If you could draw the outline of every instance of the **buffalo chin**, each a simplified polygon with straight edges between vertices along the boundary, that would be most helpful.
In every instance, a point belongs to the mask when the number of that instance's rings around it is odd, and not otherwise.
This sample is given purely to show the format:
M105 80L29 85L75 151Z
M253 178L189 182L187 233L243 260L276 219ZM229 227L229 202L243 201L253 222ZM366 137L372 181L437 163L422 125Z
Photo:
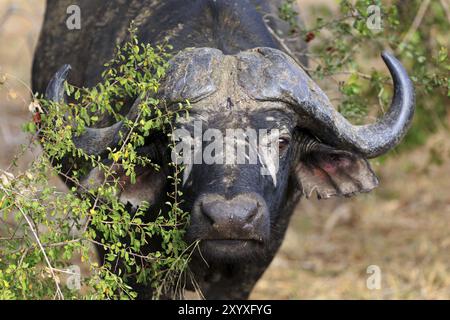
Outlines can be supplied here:
M251 260L256 258L264 252L264 243L259 241L251 240L219 239L221 240L202 240L199 247L202 257L208 262L233 262L245 260Z

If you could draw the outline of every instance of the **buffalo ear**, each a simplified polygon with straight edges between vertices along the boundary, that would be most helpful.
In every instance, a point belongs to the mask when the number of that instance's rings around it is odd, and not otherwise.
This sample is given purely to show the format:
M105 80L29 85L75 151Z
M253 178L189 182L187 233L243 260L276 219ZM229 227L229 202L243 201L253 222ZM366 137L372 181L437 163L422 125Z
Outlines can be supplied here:
M121 189L119 192L119 200L126 205L129 203L134 208L139 207L142 202L145 201L151 205L155 204L162 196L166 185L166 174L161 171L163 170L157 171L151 167L146 167L144 168L136 168L136 179L135 183L132 183L129 177L124 174L120 175L120 185Z
M328 146L321 144L317 144L311 150L300 156L300 161L296 169L297 177L303 190L304 195L309 198L314 191L316 191L318 198L328 198L332 196L351 196L358 193L372 191L378 184L378 180L371 168L367 160L354 153L334 149Z
M156 169L151 166L144 167L136 166L135 171L136 175L136 179L135 183L132 183L130 177L128 177L120 166L116 165L113 168L115 178L118 179L118 188L117 195L122 203L126 205L130 204L133 208L137 208L144 200L151 205L156 203L165 190L167 178L162 169L157 171ZM105 177L101 169L95 168L89 174L81 183L85 188L96 187L100 186L104 182Z

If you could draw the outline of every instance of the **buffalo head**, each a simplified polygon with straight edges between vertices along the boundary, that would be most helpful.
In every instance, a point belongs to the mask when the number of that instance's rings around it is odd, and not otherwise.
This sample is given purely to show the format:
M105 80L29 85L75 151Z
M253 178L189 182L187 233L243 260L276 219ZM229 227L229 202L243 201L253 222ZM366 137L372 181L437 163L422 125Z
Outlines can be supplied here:
M209 48L184 49L174 57L159 94L169 106L188 100L191 104L190 117L176 122L173 126L189 140L193 150L191 159L202 159L186 163L183 182L186 209L191 213L191 222L186 235L189 241L201 240L201 251L206 260L236 260L264 254L274 241L279 243L294 205L301 194L308 197L315 191L319 197L347 196L372 190L378 182L367 160L383 154L397 145L408 129L414 113L414 92L412 84L401 64L391 55L385 52L382 56L393 78L394 94L390 109L374 124L354 126L335 110L324 93L294 60L279 50L268 48L257 48L234 55L224 55L220 50ZM118 133L125 128L121 122L105 128L88 128L84 134L76 138L75 144L89 154L100 154L118 142ZM164 179L157 173L145 172L138 179L138 183L122 193L120 198L136 205L143 200L149 201L163 195ZM54 77L47 90L47 97L58 101L62 99L63 85L69 67L65 66ZM242 146L244 162L227 161L228 151ZM276 148L265 150L259 146L275 143ZM132 106L128 117L133 118L137 111ZM259 135L264 130L277 134Z

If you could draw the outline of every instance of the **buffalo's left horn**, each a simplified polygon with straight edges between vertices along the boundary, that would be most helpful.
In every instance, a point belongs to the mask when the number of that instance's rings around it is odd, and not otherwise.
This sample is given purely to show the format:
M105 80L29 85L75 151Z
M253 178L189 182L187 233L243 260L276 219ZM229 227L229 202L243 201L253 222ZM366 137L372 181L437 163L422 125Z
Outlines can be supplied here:
M394 92L390 108L384 115L373 124L363 125L353 125L349 122L338 112L334 109L327 99L321 99L305 101L302 107L305 109L310 109L309 115L313 120L314 134L323 139L343 148L355 150L362 155L368 158L373 158L383 154L396 146L401 140L406 133L411 124L413 118L415 107L415 95L413 85L401 63L391 54L384 52L382 57L388 68L393 79L394 88Z
M378 121L372 124L358 126L350 123L334 108L325 94L319 87L293 59L281 51L271 48L261 47L239 54L241 72L240 83L254 99L266 101L282 101L291 106L299 116L299 126L304 128L326 143L344 150L354 151L368 158L373 158L385 153L396 146L406 133L412 121L415 107L415 98L413 85L401 63L389 53L383 53L382 57L390 71L394 86L394 94L390 108Z
M118 144L120 137L119 132L124 129L123 122L120 121L109 127L101 128L92 128L86 127L84 132L79 136L72 137L76 147L83 150L86 154L93 155L98 155L106 151L108 147L112 147ZM46 90L46 99L59 103L66 101L64 85L71 67L70 65L63 65L56 73L51 80ZM137 99L130 110L129 115L135 116L136 111L141 99Z

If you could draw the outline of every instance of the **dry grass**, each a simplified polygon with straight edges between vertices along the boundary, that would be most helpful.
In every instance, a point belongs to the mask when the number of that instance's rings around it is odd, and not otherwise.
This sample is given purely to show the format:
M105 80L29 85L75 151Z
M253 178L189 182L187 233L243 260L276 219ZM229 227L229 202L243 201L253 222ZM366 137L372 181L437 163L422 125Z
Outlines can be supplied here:
M450 193L450 145L447 132L441 132L429 141L428 145L413 152L389 159L385 164L373 164L382 181L377 192L352 199L339 199L323 201L303 200L294 216L281 251L258 284L251 297L257 299L437 299L450 298ZM3 0L0 4L0 70L29 83L32 54L42 17L44 0ZM21 124L28 118L27 103L29 95L27 89L16 81L10 80L7 87L0 90L0 146L2 153L0 168L4 168L9 163L19 144L27 142L20 129ZM370 290L366 288L366 268L370 265L378 265L382 272L382 290ZM440 167L429 163L429 151L433 147L443 156L444 162ZM3 22L4 12L13 5L18 9ZM34 155L28 154L28 160Z

